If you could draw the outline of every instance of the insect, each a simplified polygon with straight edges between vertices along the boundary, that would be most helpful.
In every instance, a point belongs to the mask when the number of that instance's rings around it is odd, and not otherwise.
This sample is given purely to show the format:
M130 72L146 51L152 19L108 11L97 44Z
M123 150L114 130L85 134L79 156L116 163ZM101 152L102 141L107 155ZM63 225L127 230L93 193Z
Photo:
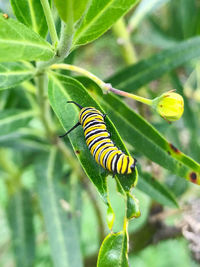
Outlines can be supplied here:
M76 124L68 131L63 135L58 137L63 137L70 133L73 130L80 125L82 125L84 132L86 143L91 153L98 164L99 164L105 169L113 173L113 177L116 173L121 174L128 174L132 173L135 169L136 161L132 156L127 155L115 146L114 142L110 139L110 135L107 130L106 125L104 120L107 114L103 114L98 110L93 107L83 107L77 103L73 101L68 101L68 103L72 103L80 108L79 116L79 120L77 124Z

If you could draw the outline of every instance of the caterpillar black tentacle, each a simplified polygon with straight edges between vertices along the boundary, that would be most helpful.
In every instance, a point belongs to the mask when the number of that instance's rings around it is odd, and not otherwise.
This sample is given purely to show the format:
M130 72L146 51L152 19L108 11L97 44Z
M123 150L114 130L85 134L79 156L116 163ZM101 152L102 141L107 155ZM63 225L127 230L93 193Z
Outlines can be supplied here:
M74 126L70 130L60 137L64 137L73 130L80 125L82 125L84 132L86 143L90 151L97 163L101 165L103 168L108 170L113 173L113 177L116 174L128 174L132 173L135 169L136 161L132 156L127 155L115 146L114 142L110 138L110 134L107 130L106 125L104 120L107 114L103 114L98 110L93 107L83 107L77 103L73 101L68 101L68 103L72 103L80 108L79 117L79 122Z

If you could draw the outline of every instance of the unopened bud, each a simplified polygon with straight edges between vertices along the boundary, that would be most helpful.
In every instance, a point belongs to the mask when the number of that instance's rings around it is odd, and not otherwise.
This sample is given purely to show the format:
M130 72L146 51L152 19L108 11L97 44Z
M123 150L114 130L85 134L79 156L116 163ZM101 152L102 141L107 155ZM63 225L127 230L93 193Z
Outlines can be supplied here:
M159 97L155 98L153 101L153 105L154 107L161 116L168 121L175 121L181 118L182 115L184 110L184 101L181 95L172 91L170 91L163 94Z

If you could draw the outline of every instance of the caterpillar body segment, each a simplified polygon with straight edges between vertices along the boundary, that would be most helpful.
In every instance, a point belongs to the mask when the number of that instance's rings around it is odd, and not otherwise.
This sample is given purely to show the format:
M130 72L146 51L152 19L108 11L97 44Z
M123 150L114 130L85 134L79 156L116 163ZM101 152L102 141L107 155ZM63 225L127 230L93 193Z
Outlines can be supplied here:
M135 168L136 160L132 157L126 154L116 147L112 140L110 138L110 134L107 130L106 125L104 120L106 115L101 113L101 112L93 107L83 107L77 103L73 101L68 101L68 103L73 103L80 108L79 117L79 122L66 133L59 137L63 137L80 125L82 125L84 132L86 143L88 147L96 162L101 165L105 169L106 169L114 174L118 173L119 174L129 174L133 172Z

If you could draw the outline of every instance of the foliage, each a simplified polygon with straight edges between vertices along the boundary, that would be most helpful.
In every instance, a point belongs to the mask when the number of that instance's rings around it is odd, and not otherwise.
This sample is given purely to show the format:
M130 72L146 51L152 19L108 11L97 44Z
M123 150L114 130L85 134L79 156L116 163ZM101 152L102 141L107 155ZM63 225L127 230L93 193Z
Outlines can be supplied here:
M8 222L2 226L10 229L0 243L0 248L11 242L11 247L14 257L10 256L10 246L6 251L6 256L2 256L2 265L8 264L8 257L17 266L73 266L95 266L102 267L111 266L128 267L136 262L136 266L146 266L145 262L154 262L155 248L150 247L140 252L153 239L157 229L150 223L152 214L158 209L176 212L185 191L195 190L200 183L199 142L199 105L200 99L198 58L200 57L199 20L200 9L195 0L188 7L188 1L144 0L113 0L55 1L41 0L33 1L11 0L9 4L4 0L0 17L0 203ZM127 154L137 158L137 164L134 172L128 175L115 174L112 180L111 174L95 162L85 142L82 127L76 129L61 140L58 135L72 128L78 121L77 106L67 104L67 100L73 100L84 107L91 106L96 108L107 115L105 119L106 125L116 146ZM182 113L184 99L184 113L180 121L169 124L159 116L158 112L166 119L171 119L171 109L175 110L172 120L179 119ZM106 63L107 51L116 68L110 72ZM182 241L174 241L181 253L186 244ZM129 252L129 239L143 260L134 254L131 247ZM80 67L88 63L87 54L92 73ZM133 102L127 101L127 97L143 102L137 105ZM165 245L160 244L160 253L165 256ZM161 106L151 109L157 98ZM194 264L187 253L185 257L188 264ZM105 82L96 76L98 72L103 74ZM159 225L171 224L162 218ZM155 12L162 12L163 16L157 16ZM91 52L96 61L91 62ZM177 264L185 266L183 260ZM113 35L109 32L105 34L111 27ZM169 93L175 87L177 92ZM8 15L2 10L10 10ZM163 104L167 103L163 114ZM174 97L166 100L169 94ZM149 32L145 38L143 32ZM106 75L108 71L113 75Z

